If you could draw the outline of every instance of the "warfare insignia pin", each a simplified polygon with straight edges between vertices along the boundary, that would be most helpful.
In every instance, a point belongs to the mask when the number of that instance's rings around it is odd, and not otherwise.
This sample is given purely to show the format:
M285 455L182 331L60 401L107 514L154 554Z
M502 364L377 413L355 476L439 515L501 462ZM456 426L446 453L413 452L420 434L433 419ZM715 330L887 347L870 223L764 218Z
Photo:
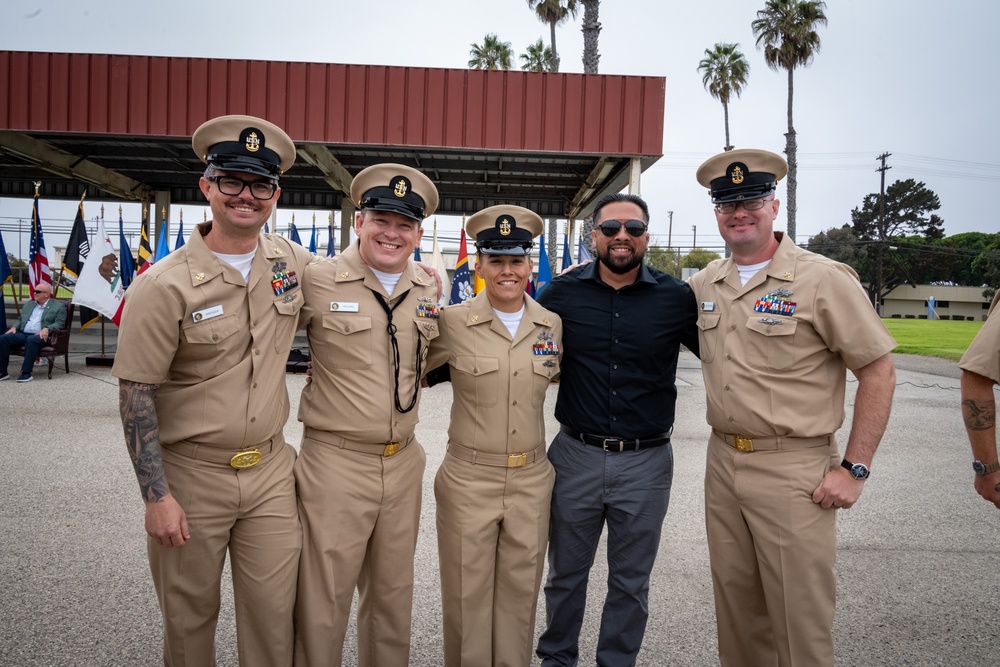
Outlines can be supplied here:
M757 320L761 323L767 325L783 325L784 323L783 321L775 318L770 317L767 317Z

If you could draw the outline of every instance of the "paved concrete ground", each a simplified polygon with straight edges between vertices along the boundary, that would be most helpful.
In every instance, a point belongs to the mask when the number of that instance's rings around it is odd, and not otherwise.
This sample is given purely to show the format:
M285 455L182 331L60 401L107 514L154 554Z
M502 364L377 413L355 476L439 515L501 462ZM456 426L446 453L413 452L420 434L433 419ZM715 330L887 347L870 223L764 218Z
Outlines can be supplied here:
M31 383L0 382L0 667L65 666L142 667L160 664L160 619L146 565L141 503L123 442L117 412L117 386L108 369L85 366L82 350L71 358L71 374L58 369L50 382L41 371ZM899 356L898 385L892 419L861 503L839 517L839 603L835 626L838 665L866 666L997 665L1000 647L1000 514L973 492L969 450L959 414L958 373L954 363ZM716 665L713 604L703 521L702 475L707 435L703 386L697 359L686 353L681 360L675 446L676 466L673 495L652 583L649 624L639 665ZM412 665L432 667L442 663L432 480L444 452L451 391L447 385L425 391L418 434L427 451L422 529L418 543ZM582 665L591 664L607 569L601 552L595 565L581 649ZM218 635L219 666L236 666L231 589L226 588ZM73 333L78 349L92 352L99 336ZM287 376L294 409L304 378ZM297 444L302 427L292 419L285 436ZM557 389L552 387L547 408L550 416ZM539 632L545 610L539 605ZM848 384L851 402L856 383Z

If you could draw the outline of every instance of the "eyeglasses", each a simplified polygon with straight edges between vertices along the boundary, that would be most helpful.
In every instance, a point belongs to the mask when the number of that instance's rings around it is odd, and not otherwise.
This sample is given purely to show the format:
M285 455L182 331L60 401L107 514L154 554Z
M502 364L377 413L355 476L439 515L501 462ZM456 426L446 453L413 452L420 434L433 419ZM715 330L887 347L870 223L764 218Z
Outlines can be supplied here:
M598 227L604 236L609 238L616 236L623 226L628 234L633 237L639 237L646 233L648 225L644 222L639 220L633 219L623 221L619 220L609 219L600 223Z
M734 202L728 202L716 204L715 210L720 213L731 213L735 211L738 204L742 204L745 211L753 211L762 209L767 202L773 201L773 198L760 198Z
M231 196L237 196L241 194L244 189L248 188L255 199L262 200L270 200L274 195L277 188L277 184L271 181L246 181L233 177L214 176L206 179L216 183L219 189L223 194Z

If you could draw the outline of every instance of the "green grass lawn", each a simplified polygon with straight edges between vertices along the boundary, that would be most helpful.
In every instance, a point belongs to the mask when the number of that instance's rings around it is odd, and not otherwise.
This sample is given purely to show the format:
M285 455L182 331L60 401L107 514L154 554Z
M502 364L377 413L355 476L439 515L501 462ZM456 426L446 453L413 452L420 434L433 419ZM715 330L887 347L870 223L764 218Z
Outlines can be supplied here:
M882 319L885 325L898 344L895 352L938 357L958 361L982 326L982 322L896 319Z

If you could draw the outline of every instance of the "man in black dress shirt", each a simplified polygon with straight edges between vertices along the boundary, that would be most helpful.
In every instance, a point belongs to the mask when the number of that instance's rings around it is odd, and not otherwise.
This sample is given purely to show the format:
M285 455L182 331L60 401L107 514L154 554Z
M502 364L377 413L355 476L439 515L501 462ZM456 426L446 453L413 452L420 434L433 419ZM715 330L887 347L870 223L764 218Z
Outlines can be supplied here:
M638 195L612 194L600 199L594 213L597 260L557 278L538 296L539 303L560 315L564 324L561 382L554 414L562 426L547 454L557 473L551 506L548 579L545 586L547 626L536 648L544 666L577 665L579 636L584 612L587 582L603 527L606 522L609 578L596 654L597 665L620 667L635 664L647 622L649 580L667 510L673 470L673 457L670 442L676 396L675 375L681 343L698 354L695 297L687 284L642 263L649 242L647 205Z

